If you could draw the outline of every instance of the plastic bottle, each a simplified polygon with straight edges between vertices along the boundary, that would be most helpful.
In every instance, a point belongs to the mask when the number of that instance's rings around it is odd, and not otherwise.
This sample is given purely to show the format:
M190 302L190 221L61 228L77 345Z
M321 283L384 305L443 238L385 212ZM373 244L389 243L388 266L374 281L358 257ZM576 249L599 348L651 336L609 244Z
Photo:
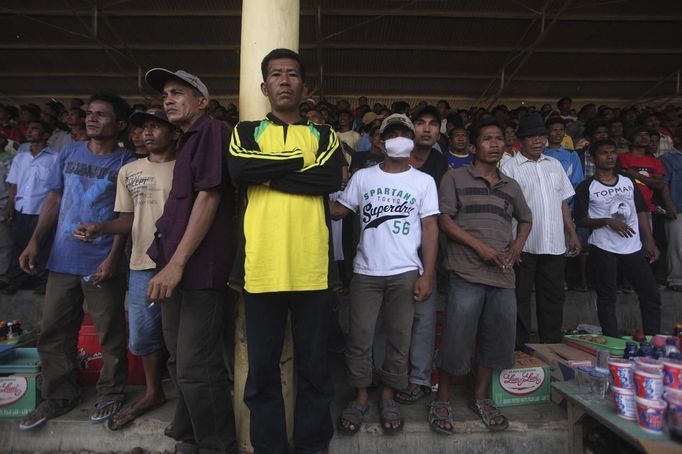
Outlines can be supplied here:
M666 339L665 352L665 358L669 358L671 353L680 353L680 350L676 347L676 343L674 338L670 337Z

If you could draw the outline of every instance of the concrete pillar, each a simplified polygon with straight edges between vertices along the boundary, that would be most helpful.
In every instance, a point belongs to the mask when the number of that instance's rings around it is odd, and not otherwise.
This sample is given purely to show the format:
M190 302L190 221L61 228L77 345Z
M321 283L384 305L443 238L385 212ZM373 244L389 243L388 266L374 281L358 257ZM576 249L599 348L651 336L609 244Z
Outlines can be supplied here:
M250 0L242 2L239 107L241 121L262 119L269 110L268 101L259 88L262 81L260 65L264 56L274 48L287 48L298 52L299 44L299 29L300 7L299 0ZM244 319L244 303L241 297L238 302L235 335L235 361L234 406L240 452L253 452L250 442L249 431L249 411L243 402L244 388L248 371L247 350ZM294 384L293 375L293 346L290 326L288 326L280 364L288 434L290 441L293 435Z

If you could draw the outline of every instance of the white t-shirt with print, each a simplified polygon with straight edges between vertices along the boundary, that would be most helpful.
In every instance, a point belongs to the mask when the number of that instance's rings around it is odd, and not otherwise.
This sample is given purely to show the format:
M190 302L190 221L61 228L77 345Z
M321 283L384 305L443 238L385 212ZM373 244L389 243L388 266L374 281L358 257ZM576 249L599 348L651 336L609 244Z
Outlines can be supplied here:
M402 173L387 173L378 165L365 169L358 170L352 177L348 185L339 199L339 203L359 214L361 226L361 233L357 253L354 260L354 272L365 275L376 276L389 276L415 270L424 271L418 252L421 242L421 218L439 214L437 190L433 178L429 175L412 168Z

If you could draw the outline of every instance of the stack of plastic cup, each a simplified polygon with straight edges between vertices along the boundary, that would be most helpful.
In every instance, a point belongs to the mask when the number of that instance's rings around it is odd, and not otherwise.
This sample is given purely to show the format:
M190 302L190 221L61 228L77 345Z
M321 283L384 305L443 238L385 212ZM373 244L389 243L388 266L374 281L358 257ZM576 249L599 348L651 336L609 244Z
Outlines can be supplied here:
M662 399L663 391L663 365L660 361L649 358L639 357L635 359L635 365L633 376L635 391L636 414L638 422L641 428L649 432L658 434L662 433L665 421L667 402Z

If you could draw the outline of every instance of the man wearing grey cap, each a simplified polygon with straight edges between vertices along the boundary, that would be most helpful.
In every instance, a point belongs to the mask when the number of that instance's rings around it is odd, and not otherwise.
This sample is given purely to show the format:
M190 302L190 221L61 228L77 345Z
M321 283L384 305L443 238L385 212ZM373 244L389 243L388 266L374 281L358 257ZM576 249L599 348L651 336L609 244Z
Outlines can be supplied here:
M180 130L168 122L164 109L152 108L145 112L137 111L127 121L133 127L142 129L142 137L148 156L134 161L122 167L118 174L114 211L119 213L119 217L109 221L83 224L76 228L76 233L82 241L89 242L102 235L123 234L132 233L132 246L128 290L129 352L141 357L146 381L146 395L130 405L125 406L106 423L111 430L120 430L139 416L165 403L165 397L161 384L161 368L164 357L161 324L161 305L150 305L146 298L148 283L154 275L156 266L146 252L154 237L156 221L160 218L171 188L177 141L180 135Z
M172 187L162 215L156 223L154 239L147 253L156 263L157 274L149 281L147 297L151 304L161 304L164 340L169 351L168 367L178 392L175 415L168 433L179 442L175 452L206 452L237 453L235 427L227 371L223 362L224 332L231 302L226 284L234 252L232 217L234 202L227 166L228 134L222 123L206 115L209 93L202 81L196 76L181 70L173 72L162 68L154 68L145 75L148 84L163 95L163 106L169 122L182 130L178 145Z

